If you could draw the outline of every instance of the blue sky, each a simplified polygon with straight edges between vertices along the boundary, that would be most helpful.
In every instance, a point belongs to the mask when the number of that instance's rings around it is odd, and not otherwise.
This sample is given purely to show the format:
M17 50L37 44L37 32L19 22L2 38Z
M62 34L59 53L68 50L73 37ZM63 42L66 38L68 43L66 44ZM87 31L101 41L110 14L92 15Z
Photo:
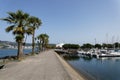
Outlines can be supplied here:
M40 26L40 29L36 31L36 35L38 35L42 33L46 33L49 35L50 39L50 43L62 43L60 42L67 43L75 43L79 44L88 43L95 43L95 38L97 43L109 42L109 43L117 41L120 41L120 0L1 0L0 3L0 18L8 17L7 16L7 12L11 11L14 12L18 10L21 10L33 16L39 17L42 21L42 26ZM0 21L0 40L12 41L16 41L14 40L14 36L10 33L6 33L5 30L5 29L9 24L3 21ZM31 36L29 36L27 40L27 42L31 42Z

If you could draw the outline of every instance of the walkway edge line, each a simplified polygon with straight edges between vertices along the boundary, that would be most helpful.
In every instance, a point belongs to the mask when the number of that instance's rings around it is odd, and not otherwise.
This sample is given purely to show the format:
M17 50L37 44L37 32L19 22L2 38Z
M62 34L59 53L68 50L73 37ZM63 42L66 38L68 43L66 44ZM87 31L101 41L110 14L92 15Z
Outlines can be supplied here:
M72 79L73 80L86 80L82 77L84 76L82 76L73 69L68 63L64 60L56 53L55 53L58 58L62 64L65 69L68 73Z

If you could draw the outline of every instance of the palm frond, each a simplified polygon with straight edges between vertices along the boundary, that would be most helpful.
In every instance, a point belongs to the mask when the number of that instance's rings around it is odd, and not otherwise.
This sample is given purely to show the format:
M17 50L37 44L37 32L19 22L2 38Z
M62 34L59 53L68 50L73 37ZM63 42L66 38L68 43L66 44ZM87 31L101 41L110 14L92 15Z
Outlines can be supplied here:
M22 42L22 41L24 37L23 35L16 35L15 39L17 43L18 42Z
M31 27L30 27L25 31L28 35L33 34L34 29Z
M29 16L28 22L31 27L33 27L33 29L39 28L39 27L42 23L40 19L36 17L32 16L30 18Z
M7 33L8 32L9 32L13 30L15 26L13 25L11 26L10 26L5 29Z
M24 34L24 29L21 27L15 27L13 31L13 34Z
M2 19L2 20L7 22L11 24L13 21L7 18L6 18Z
M13 12L8 12L9 17L16 19L14 18L16 18L16 14Z

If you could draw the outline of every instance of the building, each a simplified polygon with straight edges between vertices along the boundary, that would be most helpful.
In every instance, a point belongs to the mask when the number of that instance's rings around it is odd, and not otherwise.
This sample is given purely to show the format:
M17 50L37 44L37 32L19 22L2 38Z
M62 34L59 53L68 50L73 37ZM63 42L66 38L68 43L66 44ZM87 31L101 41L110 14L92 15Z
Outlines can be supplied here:
M56 48L63 48L61 47L65 44L63 43L58 43L60 44L56 44Z

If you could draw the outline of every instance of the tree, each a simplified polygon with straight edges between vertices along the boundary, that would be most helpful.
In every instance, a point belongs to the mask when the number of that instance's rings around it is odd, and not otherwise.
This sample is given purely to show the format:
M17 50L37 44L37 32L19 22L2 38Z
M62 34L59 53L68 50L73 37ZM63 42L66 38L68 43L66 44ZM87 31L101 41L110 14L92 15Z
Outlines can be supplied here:
M47 48L49 41L49 36L46 34L41 34L37 37L38 39L39 41L40 39L40 47L43 51L46 47Z
M101 47L101 44L95 44L95 48L101 49L102 45Z
M103 48L108 48L108 45L104 43L102 45Z
M107 44L108 49L109 48L113 48L114 47L113 44Z
M89 49L93 48L93 45L89 43L85 43L87 44L82 44L84 45L80 47L84 49Z
M64 44L63 47L65 49L79 49L81 47L77 44Z
M36 17L32 16L28 18L28 32L27 30L28 34L30 34L28 33L32 34L32 54L34 54L35 40L35 30L39 28L39 27L42 23L40 19Z
M6 28L6 32L8 32L12 31L12 32L15 36L16 41L18 44L18 49L17 58L20 59L23 57L23 43L24 35L26 31L25 28L27 20L29 16L29 14L25 13L20 10L19 10L15 12L8 12L8 17L1 19L9 23L10 24L12 24Z
M112 45L114 45L114 48L119 49L120 45L120 43L118 42L116 42Z

